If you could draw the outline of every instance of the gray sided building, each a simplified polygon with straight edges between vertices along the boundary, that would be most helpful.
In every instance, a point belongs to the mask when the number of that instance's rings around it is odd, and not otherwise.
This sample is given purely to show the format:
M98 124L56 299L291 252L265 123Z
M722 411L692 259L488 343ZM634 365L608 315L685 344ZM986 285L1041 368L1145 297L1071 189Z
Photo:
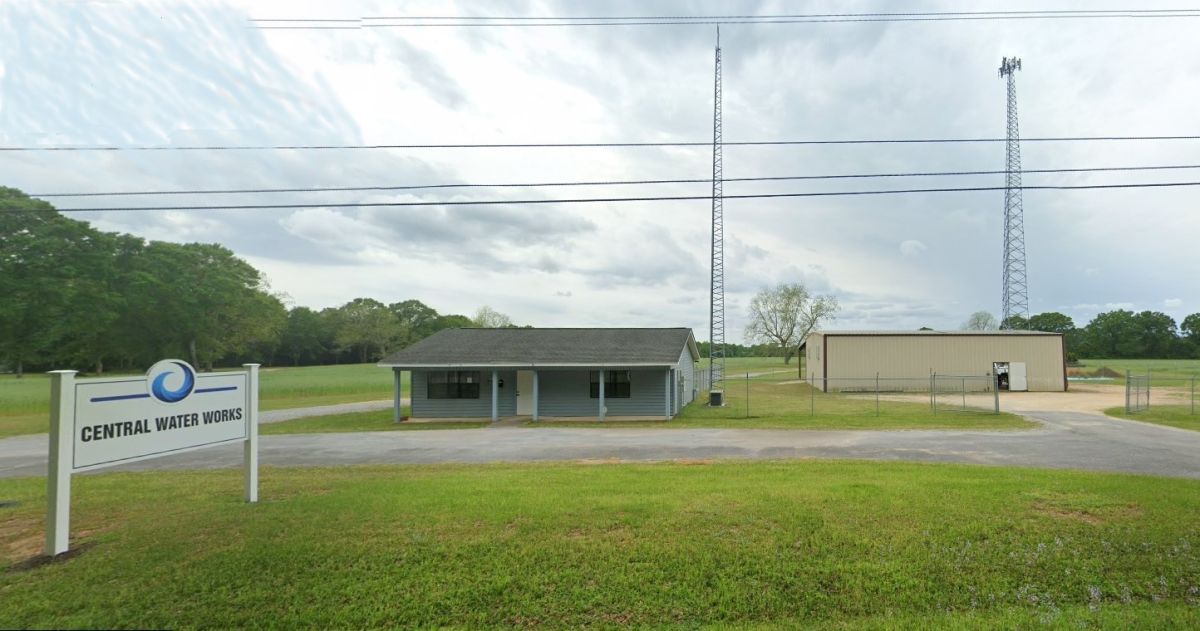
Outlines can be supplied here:
M504 417L630 419L670 419L695 398L694 367L700 356L690 328L462 328L443 330L379 361L378 366L393 369L395 386L395 419L401 420L401 371L410 371L412 417L416 419L500 419Z

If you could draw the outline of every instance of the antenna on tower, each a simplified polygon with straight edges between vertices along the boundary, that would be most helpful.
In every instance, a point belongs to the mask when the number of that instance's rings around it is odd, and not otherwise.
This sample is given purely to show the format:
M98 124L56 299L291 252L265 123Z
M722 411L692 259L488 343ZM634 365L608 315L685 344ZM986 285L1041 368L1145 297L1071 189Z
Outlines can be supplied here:
M725 372L725 329L723 231L722 110L722 90L721 53L718 25L715 53L713 146L711 255L709 365L709 405L723 405L723 383Z
M1018 316L1026 323L1029 315L1023 212L1022 175L1015 79L1015 72L1021 69L1021 59L1004 57L999 70L999 76L1007 79L1006 185L1005 194L1003 274L1002 285L1002 313L1001 328L1025 328L1021 321L1015 322L1011 318Z

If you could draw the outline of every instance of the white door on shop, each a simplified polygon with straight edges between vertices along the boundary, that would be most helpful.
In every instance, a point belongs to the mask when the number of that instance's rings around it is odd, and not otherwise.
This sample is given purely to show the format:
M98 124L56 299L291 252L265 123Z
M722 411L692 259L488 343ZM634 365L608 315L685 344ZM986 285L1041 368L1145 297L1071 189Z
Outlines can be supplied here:
M1011 362L1010 364L1009 391L1028 391L1027 381L1026 363L1022 362Z
M531 415L533 410L533 371L517 371L517 415Z

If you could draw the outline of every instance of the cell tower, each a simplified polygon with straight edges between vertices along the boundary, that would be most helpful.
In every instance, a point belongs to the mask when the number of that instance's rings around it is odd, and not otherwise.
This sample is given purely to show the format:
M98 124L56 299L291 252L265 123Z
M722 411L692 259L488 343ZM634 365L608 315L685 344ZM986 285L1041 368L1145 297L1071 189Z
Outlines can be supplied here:
M722 89L721 52L718 27L715 54L713 148L711 261L710 304L710 341L709 362L710 404L723 405L723 381L725 373L725 328L723 230L722 112ZM714 402L713 392L721 393Z
M1004 57L999 70L999 76L1007 79L1006 187L1005 192L1003 271L1002 290L1002 328L1012 328L1010 317L1017 316L1027 319L1029 315L1023 212L1022 181L1017 104L1015 82L1015 72L1021 69L1021 59Z

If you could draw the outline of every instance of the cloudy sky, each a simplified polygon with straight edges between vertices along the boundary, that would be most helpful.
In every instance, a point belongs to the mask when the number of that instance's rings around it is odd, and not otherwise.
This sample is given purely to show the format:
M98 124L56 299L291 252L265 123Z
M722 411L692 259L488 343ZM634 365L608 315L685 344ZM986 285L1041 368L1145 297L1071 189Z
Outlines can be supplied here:
M210 145L710 141L714 29L710 26L523 28L381 28L342 30L260 30L250 18L352 18L387 15L510 15L796 13L798 3L561 3L513 1L505 4L258 2L237 3L11 2L0 3L0 145ZM356 202L707 194L707 184L682 185L53 199L59 208L220 203L343 204L305 209L87 213L96 226L163 240L221 242L248 260L295 304L321 308L366 295L387 302L415 297L443 312L470 313L485 303L529 325L691 326L707 338L709 205L708 201L400 208L343 206ZM1005 88L996 71L1002 55L1024 59L1017 83L1023 136L1168 135L1199 134L1200 19L1162 19L731 25L723 27L725 140L996 137L1005 132ZM726 201L728 338L740 342L748 299L762 287L793 280L842 299L838 328L956 327L978 308L999 313L1003 192L733 200ZM31 193L705 178L711 174L711 150L696 148L634 148L0 153L0 183ZM1200 309L1198 188L1027 192L1025 196L1031 312L1062 310L1081 323L1111 307L1162 310L1178 319ZM1004 145L994 144L726 147L725 175L739 177L1003 169ZM1200 141L1027 144L1022 148L1025 169L1200 164ZM726 194L1003 185L1003 176L726 184ZM1026 185L1200 180L1200 170L1026 175ZM803 12L963 10L957 3L811 2ZM1084 8L1152 7L1150 3L1087 3ZM992 2L972 10L1023 8Z

